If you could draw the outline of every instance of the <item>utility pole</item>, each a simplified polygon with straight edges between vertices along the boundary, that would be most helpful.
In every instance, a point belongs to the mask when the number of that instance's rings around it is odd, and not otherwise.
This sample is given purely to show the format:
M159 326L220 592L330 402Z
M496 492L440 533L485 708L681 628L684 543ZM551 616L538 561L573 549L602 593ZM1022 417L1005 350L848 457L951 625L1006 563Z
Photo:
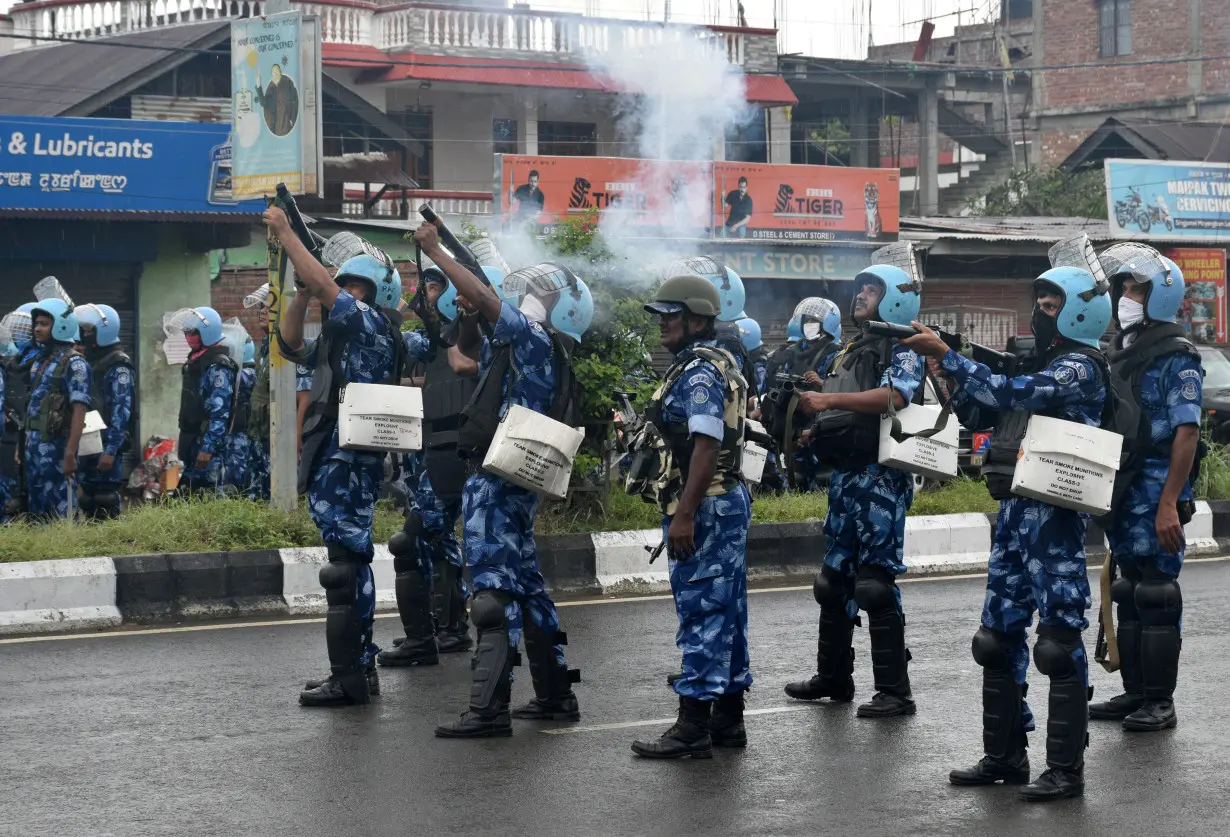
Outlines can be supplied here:
M289 306L294 297L293 267L277 239L270 234L269 242L270 292L269 300L270 364L270 454L271 504L284 512L294 511L297 503L298 430L295 379L295 364L283 355L277 336L283 311Z

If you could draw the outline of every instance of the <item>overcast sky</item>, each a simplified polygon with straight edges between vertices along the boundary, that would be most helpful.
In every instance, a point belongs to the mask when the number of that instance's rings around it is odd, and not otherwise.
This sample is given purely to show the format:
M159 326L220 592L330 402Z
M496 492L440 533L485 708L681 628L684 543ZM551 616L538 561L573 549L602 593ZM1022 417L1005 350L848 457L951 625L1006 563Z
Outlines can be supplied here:
M958 22L966 23L985 19L999 4L998 0L743 0L748 23L752 27L773 28L776 10L777 26L783 32L785 52L828 57L865 58L869 35L876 45L917 39L922 18L936 16L937 36L949 34ZM670 3L672 20L684 22L734 24L737 0L530 0L531 9L564 10L610 17L663 20L664 6ZM0 0L0 11L9 8L14 0ZM953 13L959 10L966 12L959 18Z

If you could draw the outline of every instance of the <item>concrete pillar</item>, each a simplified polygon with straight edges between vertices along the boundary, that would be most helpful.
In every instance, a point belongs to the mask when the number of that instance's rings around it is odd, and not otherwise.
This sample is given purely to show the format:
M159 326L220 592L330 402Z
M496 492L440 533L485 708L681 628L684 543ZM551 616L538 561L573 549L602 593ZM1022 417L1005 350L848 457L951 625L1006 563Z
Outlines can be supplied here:
M524 101L525 112L521 134L522 134L522 153L526 155L535 156L539 154L538 145L538 103L533 97Z
M917 175L920 213L925 216L938 214L939 205L938 192L938 98L937 87L934 80L928 80L927 86L918 95L919 149Z
M1188 0L1188 12L1189 18L1187 55L1195 57L1202 56L1202 0ZM1194 98L1203 95L1203 62L1198 60L1187 63L1188 73L1189 95ZM1193 102L1189 112L1190 117L1199 117L1199 106L1198 102Z
M851 146L850 165L854 167L862 167L877 166L879 155L877 146L874 150L870 147L870 140L868 104L866 98L861 95L856 95L851 102L851 112L849 125L851 137Z
M719 136L714 139L713 148L713 161L718 162L722 162L726 160L726 141L724 136Z
M786 107L768 108L768 163L773 164L791 164L791 107Z

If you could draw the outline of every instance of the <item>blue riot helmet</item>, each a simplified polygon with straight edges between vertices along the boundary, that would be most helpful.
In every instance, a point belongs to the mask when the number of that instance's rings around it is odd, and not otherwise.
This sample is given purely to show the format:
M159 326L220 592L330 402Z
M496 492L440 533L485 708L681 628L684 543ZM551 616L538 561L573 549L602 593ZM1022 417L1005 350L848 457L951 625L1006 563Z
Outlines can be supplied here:
M390 262L385 261L365 252L348 259L340 265L334 280L340 286L358 280L371 287L369 303L382 308L395 308L402 295L401 276Z
M1064 302L1054 320L1056 332L1066 338L1096 348L1111 323L1112 315L1109 284L1104 280L1098 281L1089 271L1074 267L1056 267L1042 273L1033 283L1035 296L1044 293L1058 293ZM1046 334L1038 334L1040 324L1045 325L1050 318L1035 311L1034 330L1039 342L1038 351L1046 351L1051 341L1045 340Z
M33 302L29 302L21 305L16 309L16 311L29 314L37 307L37 303Z
M592 295L585 283L566 267L552 263L544 263L521 269L505 275L502 287L505 300L518 305L528 319L546 323L553 329L578 341L592 321L594 306Z
M750 352L754 351L763 345L762 338L762 331L760 325L752 318L745 317L734 322L738 329L744 347Z
M835 340L841 340L841 316L837 305L830 300L820 297L808 297L801 301L794 310L792 321L797 320L801 323L800 333L803 339L817 339L822 331Z
M1147 286L1144 308L1146 321L1173 323L1177 321L1185 293L1185 279L1179 266L1150 246L1131 242L1124 242L1110 247L1100 255L1099 259L1111 284L1112 310L1117 322L1119 300L1122 295L1124 282L1129 278L1136 282Z
M800 316L792 316L787 326L787 342L796 342L803 339L802 322Z
M724 265L720 259L709 256L697 256L674 260L661 272L664 279L676 276L691 274L702 276L712 282L718 290L721 303L720 310L717 320L725 322L733 322L745 316L746 290L739 275Z
M438 266L424 267L420 281L424 283L440 285L443 289L436 301L436 308L441 317L450 322L456 318L458 313L456 300L457 292L455 285L449 281L446 275Z
M207 306L202 306L189 310L182 324L184 333L195 332L199 333L203 346L214 346L221 342L223 337L223 330L221 317L215 310Z
M79 325L91 327L95 330L95 345L102 347L116 345L119 341L120 318L118 314L114 308L108 305L91 303L77 307L75 311Z
M255 343L249 338L245 343L243 353L243 364L255 364Z
M39 302L31 310L32 319L42 314L49 316L53 319L52 338L57 341L67 343L74 343L80 340L79 328L77 318L68 304L59 298L49 298Z
M855 278L855 295L851 310L852 316L859 292L868 284L875 284L880 287L882 294L875 317L884 322L908 327L917 318L920 307L920 283L912 279L906 271L896 266L885 264L876 264L863 269Z

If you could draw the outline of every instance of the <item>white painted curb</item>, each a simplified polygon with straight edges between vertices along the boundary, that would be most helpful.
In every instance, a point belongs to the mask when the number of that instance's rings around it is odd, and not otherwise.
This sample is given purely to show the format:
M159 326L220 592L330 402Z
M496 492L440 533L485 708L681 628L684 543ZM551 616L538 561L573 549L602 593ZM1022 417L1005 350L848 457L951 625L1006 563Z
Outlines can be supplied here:
M961 573L986 570L991 544L991 525L986 515L978 512L944 515L907 517L904 546L904 561L912 577L949 573Z
M319 580L320 569L327 563L327 551L325 547L279 549L283 565L283 598L291 615L319 615L325 613L327 608L324 592ZM392 556L385 545L376 545L372 565L376 588L376 603L378 611L396 610L395 579Z
M0 564L0 635L42 632L94 629L119 625L122 620L116 605L116 572L113 560L108 557L54 560Z
M1197 501L1195 514L1192 519L1184 528L1187 549L1185 555L1191 557L1202 555L1215 555L1219 553L1219 546L1214 536L1213 513L1207 501Z
M596 575L600 590L605 594L645 593L666 591L670 590L668 562L664 552L653 564L649 564L650 553L644 547L656 548L662 542L662 534L660 529L615 532L599 532L591 535L595 552Z

